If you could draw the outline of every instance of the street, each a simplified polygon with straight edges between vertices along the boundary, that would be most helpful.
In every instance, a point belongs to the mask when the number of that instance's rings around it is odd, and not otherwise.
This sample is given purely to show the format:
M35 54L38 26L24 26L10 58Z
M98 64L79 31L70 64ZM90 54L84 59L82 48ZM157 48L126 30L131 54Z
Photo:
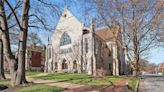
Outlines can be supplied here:
M155 75L151 74L153 75L144 75L140 82L139 91L140 92L164 92L164 76Z

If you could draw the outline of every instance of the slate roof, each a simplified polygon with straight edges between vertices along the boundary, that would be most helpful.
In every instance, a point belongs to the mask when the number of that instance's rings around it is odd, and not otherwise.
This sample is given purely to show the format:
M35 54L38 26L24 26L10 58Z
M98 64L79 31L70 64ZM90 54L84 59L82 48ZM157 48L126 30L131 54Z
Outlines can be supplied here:
M116 36L117 38L120 28L120 26L115 26L117 27L109 28L103 28L96 30L96 32L95 33L104 40L107 41L113 41L114 40L114 36Z

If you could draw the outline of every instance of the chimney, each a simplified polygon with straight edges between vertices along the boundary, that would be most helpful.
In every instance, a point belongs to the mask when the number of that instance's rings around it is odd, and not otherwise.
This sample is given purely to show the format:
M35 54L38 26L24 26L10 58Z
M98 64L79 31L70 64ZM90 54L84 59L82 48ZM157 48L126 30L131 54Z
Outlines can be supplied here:
M91 16L90 25L90 32L93 33L94 31L94 21L92 17Z

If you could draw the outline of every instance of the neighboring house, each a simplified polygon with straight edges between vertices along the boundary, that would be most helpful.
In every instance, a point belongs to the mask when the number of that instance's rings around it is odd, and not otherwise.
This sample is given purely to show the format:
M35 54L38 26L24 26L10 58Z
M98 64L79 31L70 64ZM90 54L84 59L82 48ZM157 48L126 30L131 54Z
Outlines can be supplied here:
M28 70L38 70L36 71L41 70L43 71L44 69L44 65L45 59L44 60L45 56L44 51L44 47L33 45L29 46L28 46L26 50L26 56L25 63L26 61L25 67L26 65L25 69Z
M31 71L29 70L39 71L43 71L44 70L45 56L45 48L40 46L32 45L31 46L27 46L26 50L26 54L24 55L26 55L25 62L25 69ZM4 69L7 71L9 71L9 64L5 58L4 56L5 61L4 59ZM16 54L17 56L16 52L13 52L15 56Z
M162 64L159 64L158 71L159 72L163 73L164 75L164 63L160 63Z
M110 29L108 28L102 28L94 30L94 26L92 21L91 20L90 28L85 27L80 21L76 19L76 17L72 15L72 13L66 9L65 9L57 25L55 32L52 36L49 43L46 48L46 58L44 70L46 72L65 72L72 73L76 72L78 73L85 72L91 75L114 75L125 74L126 70L124 50L122 47L121 37L120 30L120 26L116 26ZM118 40L115 39L117 38Z

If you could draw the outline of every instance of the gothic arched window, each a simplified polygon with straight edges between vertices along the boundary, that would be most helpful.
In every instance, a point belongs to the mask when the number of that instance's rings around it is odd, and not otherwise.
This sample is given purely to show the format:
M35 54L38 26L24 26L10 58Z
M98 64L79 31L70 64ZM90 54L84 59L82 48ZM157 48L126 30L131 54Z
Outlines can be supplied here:
M66 33L64 32L60 40L60 46L67 45L67 44L71 44L71 40L70 36Z

